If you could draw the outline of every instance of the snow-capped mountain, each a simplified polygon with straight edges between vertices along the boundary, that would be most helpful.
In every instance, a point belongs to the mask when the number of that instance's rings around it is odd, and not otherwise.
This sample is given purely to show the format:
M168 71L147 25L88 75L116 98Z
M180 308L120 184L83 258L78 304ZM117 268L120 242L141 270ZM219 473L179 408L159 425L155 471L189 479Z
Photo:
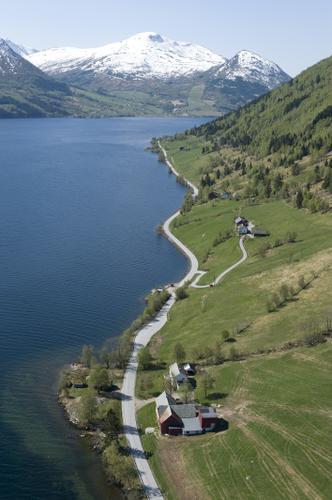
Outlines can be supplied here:
M35 51L2 39L0 45L0 75L22 75L17 80L21 85L20 90L29 88L31 99L35 90L41 91L40 82L47 91L56 87L58 92L65 96L66 107L71 93L85 100L83 113L91 108L85 97L85 91L96 92L96 97L92 112L98 115L101 104L106 98L110 98L109 114L125 116L174 114L179 115L217 115L239 108L291 78L276 64L252 52L245 50L228 59L194 43L174 41L152 32L141 33L119 42L92 49L86 49L66 47ZM7 89L16 86L18 82L7 79ZM82 113L81 109L73 108L77 114ZM58 112L54 106L51 111Z
M63 48L55 48L42 51L29 55L28 59L35 65L47 73L56 75L80 69L81 71L122 77L125 75L137 79L149 79L153 78L162 79L186 76L205 71L214 66L221 65L227 61L223 56L216 54L205 48L188 42L180 42L174 41L152 32L138 34L120 42L106 45L102 47L90 49L83 49L67 47Z
M39 69L35 67L29 62L24 59L15 51L11 47L5 39L0 39L0 74L5 75L20 75L28 69L36 72L41 73Z
M17 44L12 41L8 39L4 39L4 40L12 50L18 54L23 57L25 57L38 51L36 49Z
M245 50L242 50L233 57L223 64L213 72L214 78L221 81L241 79L247 82L254 83L259 83L270 90L284 82L288 81L289 77L277 64L253 52Z

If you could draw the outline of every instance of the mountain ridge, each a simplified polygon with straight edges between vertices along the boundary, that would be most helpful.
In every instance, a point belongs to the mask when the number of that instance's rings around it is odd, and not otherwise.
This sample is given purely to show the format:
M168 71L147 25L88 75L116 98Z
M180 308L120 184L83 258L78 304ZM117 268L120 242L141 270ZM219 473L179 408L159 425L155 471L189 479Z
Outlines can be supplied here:
M69 47L52 48L32 54L27 58L34 64L50 74L58 74L73 70L79 66L85 71L91 71L111 75L121 76L125 74L137 78L166 78L187 76L197 72L202 72L225 62L226 58L199 45L187 42L174 41L153 32L143 32L123 40L96 48L84 49Z
M63 47L37 51L16 44L10 41L6 44L28 62L39 68L46 77L55 79L71 88L79 89L83 92L93 93L93 101L98 94L101 99L111 100L112 110L108 105L106 111L98 105L100 116L118 116L167 115L217 116L232 111L267 92L290 78L279 66L254 52L242 51L228 59L197 44L175 41L154 32L143 32L123 40L92 49L82 49L70 47ZM70 107L69 114L73 113Z

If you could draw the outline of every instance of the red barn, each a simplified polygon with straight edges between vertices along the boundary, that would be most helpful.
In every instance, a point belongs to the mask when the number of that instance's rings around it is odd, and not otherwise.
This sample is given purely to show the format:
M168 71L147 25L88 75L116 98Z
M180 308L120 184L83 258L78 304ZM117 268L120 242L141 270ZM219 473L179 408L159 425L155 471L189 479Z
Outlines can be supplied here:
M199 410L199 420L203 431L210 431L214 429L216 425L218 418L218 417L214 409L210 407L200 407Z
M206 432L211 431L215 428L218 418L215 410L209 407L204 407L197 404L177 404L175 400L165 391L156 398L156 414L160 429L162 434L177 435L189 435L200 434Z
M178 435L182 434L182 430L183 426L182 420L170 406L176 404L176 401L168 394L165 391L156 398L156 410L157 418L160 428L162 434Z

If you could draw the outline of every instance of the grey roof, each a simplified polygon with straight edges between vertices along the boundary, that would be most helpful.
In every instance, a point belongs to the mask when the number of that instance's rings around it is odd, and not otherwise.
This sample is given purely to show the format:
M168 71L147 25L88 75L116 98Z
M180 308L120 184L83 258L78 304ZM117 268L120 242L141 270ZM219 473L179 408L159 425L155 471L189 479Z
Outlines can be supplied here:
M179 373L179 374L175 376L176 381L179 382L184 382L187 378L186 374L182 373Z
M195 370L194 366L190 363L186 362L188 363L186 363L183 365L183 369L187 371L191 370L191 371L195 372Z
M195 418L183 418L182 421L184 426L183 429L183 433L190 432L195 432L200 433L202 432L202 428L199 420L196 416Z
M191 418L196 417L197 410L196 409L196 405L192 404L174 404L176 405L171 405L172 410L181 418Z
M156 406L157 408L162 407L167 407L176 403L173 397L169 394L164 391L156 398Z
M170 372L174 377L180 374L180 369L178 363L172 363L174 364L170 365Z
M199 409L200 415L201 413L204 417L205 418L213 418L217 417L217 414L213 407L200 407Z

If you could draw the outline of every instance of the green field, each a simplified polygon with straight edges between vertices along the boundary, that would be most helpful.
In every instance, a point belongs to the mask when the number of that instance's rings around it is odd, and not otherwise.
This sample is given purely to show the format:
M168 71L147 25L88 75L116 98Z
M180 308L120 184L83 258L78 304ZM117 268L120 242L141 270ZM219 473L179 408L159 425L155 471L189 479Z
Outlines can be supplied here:
M234 235L231 239L213 248L212 243L218 232L232 227L232 218L240 211L251 220L270 231L270 238L247 240L246 244L249 254L248 260L230 274L215 288L198 290L189 289L189 298L180 302L171 312L169 321L162 331L160 337L151 342L159 358L168 362L172 360L174 346L180 337L189 356L195 347L202 348L207 345L213 348L217 340L221 340L221 332L226 329L234 334L236 348L242 352L251 352L261 348L277 347L288 341L304 337L304 323L324 320L326 315L331 312L332 292L330 287L332 258L331 241L332 219L330 215L310 214L302 210L297 210L280 201L245 207L239 202L220 201L197 206L187 215L181 216L180 222L187 222L175 228L175 234L196 253L199 259L201 268L210 270L203 280L207 282L239 258L238 237ZM315 278L307 288L296 295L276 312L268 313L266 309L267 297L274 292L284 283L296 289L300 275L310 279L314 272ZM268 251L264 258L257 254L259 247L268 241L272 244L278 239L285 240L286 233L294 230L297 234L296 243L286 243ZM202 257L210 250L211 256L202 265ZM248 325L243 333L236 333L244 325Z
M183 441L182 445L188 477L197 476L205 493L204 498L239 498L243 499L288 498L329 498L331 487L331 473L332 452L330 439L331 417L331 396L329 378L332 358L331 343L314 349L296 350L291 353L225 365L212 370L217 380L215 391L226 394L221 411L230 425L228 431Z
M307 499L317 498L328 499L331 485L330 475L332 458L330 435L332 404L330 394L330 372L332 357L331 342L315 348L298 349L286 354L277 354L244 362L236 362L209 369L218 382L209 398L210 402L222 394L220 413L230 423L227 431L191 438L174 438L143 436L144 448L152 454L150 462L168 499L213 498L227 499L232 498L250 499L281 498ZM154 405L150 404L138 413L139 422L145 425L152 425L154 418Z
M137 393L141 399L161 393L165 386L164 374L179 352L178 343L182 344L186 360L197 365L195 400L205 404L213 404L229 428L197 437L154 437L144 438L144 445L152 452L151 463L167 499L201 499L330 499L332 489L331 393L332 343L332 220L331 91L332 57L307 70L292 81L235 113L162 141L169 158L181 175L197 185L199 192L193 207L186 200L181 216L174 220L172 230L197 256L200 270L206 271L200 282L207 285L241 256L233 219L240 214L268 232L270 236L244 240L249 258L229 274L216 286L203 289L188 288L188 297L179 300L171 311L166 326L151 340L150 351L159 369L138 371ZM152 407L142 410L142 419L151 422L154 417ZM233 201L222 201L217 195L225 191L232 193ZM192 97L194 105L199 93L197 88ZM206 380L212 380L208 390L203 386Z
M298 210L282 201L248 205L243 201L213 201L202 205L195 205L189 213L180 216L173 228L175 234L194 251L200 261L200 268L209 272L202 280L207 282L239 258L238 237L234 234L226 242L212 246L217 235L233 228L233 218L240 213L270 232L270 237L245 241L250 258L225 278L217 287L198 290L188 289L189 297L177 303L170 313L170 320L151 343L151 352L156 359L167 364L174 361L174 346L179 341L184 345L188 360L198 363L212 374L216 382L206 401L200 385L200 374L195 396L199 401L221 405L220 411L229 423L228 431L194 438L157 438L144 436L144 446L152 453L151 464L168 498L244 498L328 498L332 451L328 436L331 414L331 401L328 380L332 357L330 340L316 347L296 347L284 353L285 345L290 341L301 341L307 334L322 328L332 313L332 260L331 237L332 219L329 214L312 214L305 210ZM150 397L163 390L163 377L165 370L139 371L137 391L140 397ZM294 297L270 314L266 308L267 297L284 283L294 288ZM226 359L232 346L243 356L243 361L215 365L212 356L218 341ZM142 420L151 423L155 417L148 408L141 410ZM269 241L272 247L263 257L259 253L260 245ZM296 292L301 275L309 282L307 287ZM230 332L233 342L223 342L222 333L225 329ZM288 232L296 232L296 241L292 243L285 241ZM273 248L275 240L282 240L283 244ZM179 487L182 495L176 495Z

